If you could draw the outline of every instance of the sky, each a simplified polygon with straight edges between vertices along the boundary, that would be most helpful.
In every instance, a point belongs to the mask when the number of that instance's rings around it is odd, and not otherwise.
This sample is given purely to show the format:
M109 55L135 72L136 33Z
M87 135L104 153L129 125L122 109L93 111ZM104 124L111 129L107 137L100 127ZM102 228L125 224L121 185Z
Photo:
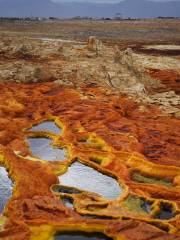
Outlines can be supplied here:
M0 16L9 17L16 17L23 16L21 17L33 16L46 17L53 16L51 17L69 18L77 16L85 16L102 18L104 17L113 18L117 12L122 12L122 16L125 18L131 17L132 18L141 18L166 17L180 17L180 0L4 0L0 0ZM50 1L60 3L73 3L71 4L51 4ZM88 2L91 3L97 3L97 5L89 4L83 4ZM167 4L160 4L163 2L170 2ZM158 4L152 4L152 1L156 2ZM100 5L99 3L106 3L107 4ZM81 4L76 4L76 2L80 2ZM118 4L111 4L109 3L120 3Z
M124 1L122 0L52 0L50 1L57 2L86 2L101 3L117 3L121 1ZM163 2L168 1L180 1L180 0L150 0L153 1Z

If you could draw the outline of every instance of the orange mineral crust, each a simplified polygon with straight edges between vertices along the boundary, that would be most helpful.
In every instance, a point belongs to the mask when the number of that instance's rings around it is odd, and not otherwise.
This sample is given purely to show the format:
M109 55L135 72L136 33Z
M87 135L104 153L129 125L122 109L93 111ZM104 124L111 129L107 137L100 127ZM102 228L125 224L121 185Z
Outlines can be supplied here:
M125 96L120 95L99 87L86 86L76 90L51 83L39 83L37 84L0 84L0 160L1 166L6 168L13 183L13 193L6 205L0 218L0 239L25 240L23 239L39 240L62 239L56 237L63 232L70 232L103 233L108 239L123 240L180 240L180 233L179 229L180 223L180 162L179 139L180 125L178 119L166 116L157 108L137 103ZM96 177L91 178L86 190L84 184L89 177L90 172L99 179L103 178L105 184L112 183L104 189L98 186L102 181L98 182L95 190L91 191L91 186ZM46 130L44 124L51 126L51 130ZM112 187L113 197L108 195ZM79 170L84 169L85 175ZM53 122L57 127L52 126Z
M160 90L164 91L162 90L171 91L169 90L176 92L178 94L180 94L180 71L173 70L169 70L165 69L164 70L158 69L148 69L148 73L149 73L151 77L161 81L161 82L163 85L162 89Z

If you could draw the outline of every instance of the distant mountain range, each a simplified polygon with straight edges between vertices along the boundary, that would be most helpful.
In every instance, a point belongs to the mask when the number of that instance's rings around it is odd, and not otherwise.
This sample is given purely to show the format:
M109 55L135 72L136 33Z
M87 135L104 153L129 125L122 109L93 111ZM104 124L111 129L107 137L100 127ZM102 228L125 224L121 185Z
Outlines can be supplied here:
M114 17L116 13L121 13L124 18L130 17L133 18L150 18L162 16L163 17L180 17L180 2L178 1L161 2L148 0L125 0L118 3L113 3L109 4L103 3L89 3L88 1L83 3L68 2L61 3L53 2L49 0L0 0L0 17L51 17L57 17L68 18L78 16L100 17L110 17L110 18Z

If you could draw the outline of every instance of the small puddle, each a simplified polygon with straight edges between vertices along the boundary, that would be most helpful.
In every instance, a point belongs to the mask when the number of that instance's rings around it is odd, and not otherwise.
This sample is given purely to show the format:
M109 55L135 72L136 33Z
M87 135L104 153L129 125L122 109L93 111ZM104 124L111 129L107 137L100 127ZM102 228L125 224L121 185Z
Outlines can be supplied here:
M143 201L142 199L141 207L146 213L150 213L151 212L151 208L152 204L146 201Z
M86 139L79 139L78 142L84 144L91 144L92 143L88 138Z
M79 194L83 192L75 188L67 186L58 185L54 185L52 188L53 192L58 193L73 194Z
M113 217L103 216L89 215L85 214L87 215L83 215L84 218L90 219L103 220L114 220L114 218Z
M128 197L125 201L125 203L129 210L132 211L139 212L137 213L143 214L145 213L146 214L151 212L151 208L152 204L149 202L137 196L128 196Z
M82 44L80 43L84 44L84 42L79 42L71 40L58 38L50 38L46 37L42 37L40 38L31 38L34 39L41 40L45 42L57 42L72 43L77 43Z
M69 167L67 172L63 175L59 177L60 184L64 185L81 189L85 191L93 192L103 196L104 197L110 199L114 199L118 197L121 193L122 190L117 181L113 178L105 175L97 171L92 168L85 165L79 162L75 162Z
M110 240L112 239L108 237L103 234L97 233L92 233L76 232L65 232L63 233L64 232L60 233L55 236L55 240Z
M35 125L31 128L27 130L32 131L42 131L51 132L55 134L61 134L62 131L61 128L60 128L56 125L54 121L47 121L43 122L37 125Z
M8 173L4 167L0 167L0 213L2 212L7 202L11 197L12 196L12 192L13 184L11 180L8 176Z
M27 139L30 149L31 153L36 157L43 160L51 161L66 160L67 158L66 152L64 148L60 149L61 148L56 148L52 147L51 142L52 144L52 140L47 138L40 137L34 138L35 137L31 137Z
M156 217L159 219L166 220L173 218L175 215L173 211L172 206L168 205L169 204L162 203L160 207L160 211L157 215Z
M132 179L134 181L141 183L154 184L168 186L168 187L172 186L172 183L170 181L166 180L153 178L144 176L137 172L133 174Z
M61 197L61 200L64 205L69 208L74 209L73 204L73 199L66 197Z

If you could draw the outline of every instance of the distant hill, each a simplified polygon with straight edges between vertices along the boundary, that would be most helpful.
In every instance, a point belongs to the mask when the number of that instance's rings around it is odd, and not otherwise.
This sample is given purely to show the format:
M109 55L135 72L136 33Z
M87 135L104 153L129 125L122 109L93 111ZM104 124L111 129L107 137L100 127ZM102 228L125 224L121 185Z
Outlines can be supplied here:
M180 17L180 1L156 2L148 0L125 0L115 4L106 4L102 3L100 4L84 2L86 3L56 3L49 0L0 0L0 17L32 17L30 16L38 17L50 17L48 16L57 17L61 17L66 18L78 16L101 17L114 17L116 13L122 13L123 17L140 18L149 18L161 16L164 17Z

